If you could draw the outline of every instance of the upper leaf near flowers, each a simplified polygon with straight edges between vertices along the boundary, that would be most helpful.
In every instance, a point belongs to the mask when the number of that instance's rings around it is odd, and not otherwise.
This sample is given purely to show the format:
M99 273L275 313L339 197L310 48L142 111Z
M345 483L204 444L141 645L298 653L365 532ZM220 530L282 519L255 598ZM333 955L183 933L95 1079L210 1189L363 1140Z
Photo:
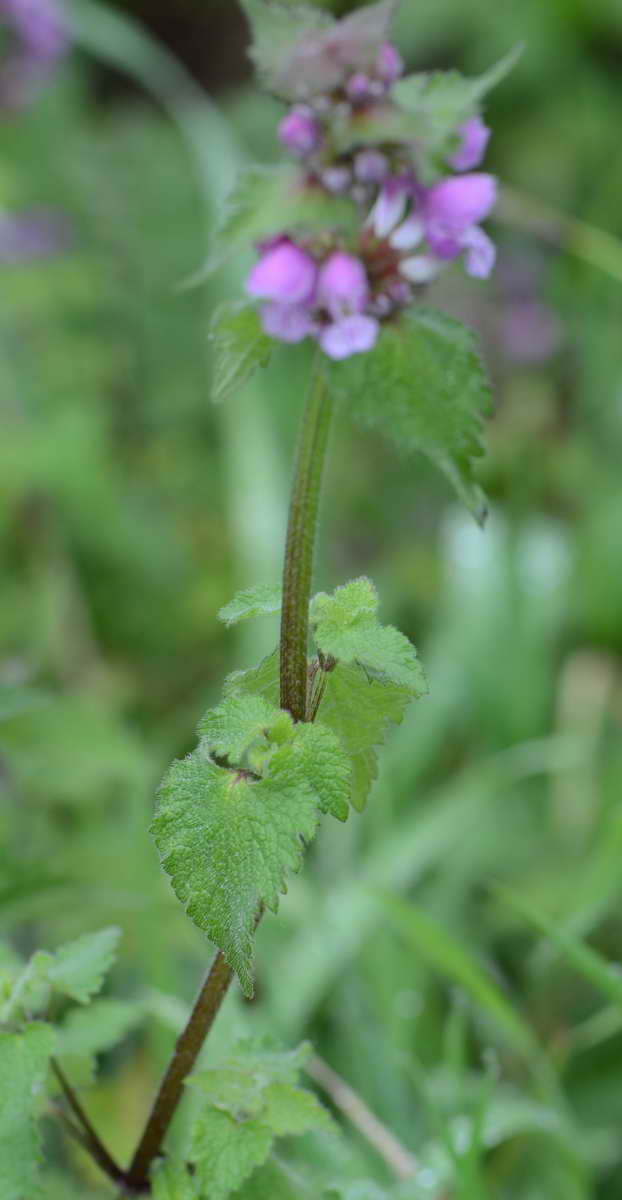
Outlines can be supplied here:
M490 388L472 331L440 312L416 308L403 313L398 323L386 326L373 351L327 367L326 376L329 387L362 427L379 430L402 455L421 450L445 473L460 497L481 524L485 516L485 501L475 474L476 459L484 453L481 438L483 419L490 407Z
M256 65L262 82L267 89L288 100L299 100L330 92L342 86L353 73L372 71L376 63L379 47L386 38L398 5L398 0L385 0L365 7L340 20L315 7L278 0L241 0L251 24L253 35L252 57Z

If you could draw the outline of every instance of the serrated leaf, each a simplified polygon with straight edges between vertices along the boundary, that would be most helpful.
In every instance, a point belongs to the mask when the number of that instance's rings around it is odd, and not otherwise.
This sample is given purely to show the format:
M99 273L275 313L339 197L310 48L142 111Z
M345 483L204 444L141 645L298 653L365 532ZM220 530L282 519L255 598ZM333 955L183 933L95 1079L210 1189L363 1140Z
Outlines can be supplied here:
M254 1120L239 1121L224 1112L211 1108L205 1111L194 1127L190 1155L196 1169L196 1180L200 1190L214 1200L224 1200L237 1190L256 1168L264 1163L268 1157L274 1140L269 1128Z
M86 934L59 948L50 967L49 976L55 989L82 1004L86 1003L101 989L106 975L115 959L117 946L121 935L121 930L113 926L91 934Z
M194 1180L185 1162L176 1160L167 1155L167 1158L158 1163L152 1175L152 1192L153 1200L198 1200L199 1194Z
M224 690L225 696L241 691L247 694L257 694L277 705L279 701L279 650L275 649L261 661L257 667L233 672L225 679Z
M157 814L153 824L155 840L176 893L191 919L222 949L227 961L237 973L246 996L252 995L253 931L257 914L262 904L276 912L280 893L285 891L287 872L299 869L302 855L302 839L310 841L319 821L314 793L301 787L282 759L268 777L250 781L244 772L232 772L219 767L197 753L173 764L160 789Z
M459 322L433 310L415 308L403 313L398 323L385 326L374 349L339 363L326 364L328 387L363 428L379 430L400 453L423 452L446 474L460 497L481 524L485 515L484 497L475 477L475 461L483 452L481 434L483 418L490 408L490 388L476 345L475 334Z
M397 5L397 0L383 0L379 3L368 5L339 21L316 7L268 0L241 0L252 25L254 42L251 53L264 86L288 100L305 99L312 95L328 92L339 86L354 70L365 71L373 67L380 43L386 39Z
M39 1144L34 1118L47 1074L49 1059L55 1048L55 1033L51 1027L42 1023L32 1023L20 1034L0 1033L0 1149L0 1194L3 1200L35 1200L39 1165Z
M58 1029L59 1041L58 1056L67 1055L86 1056L104 1052L119 1044L140 1022L144 1013L143 1006L139 1003L106 998L101 998L83 1008L71 1010Z
M318 715L320 720L337 735L352 765L351 803L359 811L363 811L371 785L377 776L377 759L375 747L383 742L390 726L401 722L406 707L412 698L410 691L403 686L372 678L359 666L340 663L326 675L325 688Z
M204 278L219 267L233 254L275 234L336 229L353 229L358 219L358 210L348 197L330 194L318 184L309 181L298 167L287 165L271 167L249 167L241 173L234 189L230 195L206 265L195 277L197 281Z
M258 368L267 366L275 343L263 330L258 313L251 305L244 302L227 302L217 309L210 327L210 338L213 348L212 381L212 399L216 402L222 402L247 382Z
M349 801L352 790L352 769L351 764L337 736L325 724L317 723L296 724L294 740L287 749L289 756L288 768L298 780L301 787L309 787L321 812L332 815L341 821L346 821L349 811Z
M515 64L522 51L520 44L481 75L476 77L466 77L455 71L412 74L397 81L394 86L392 95L397 105L409 113L413 121L413 136L422 140L428 150L439 149L467 118L475 114L487 93L502 80Z
M377 618L378 596L370 580L361 578L336 589L332 597L322 592L314 598L311 609L314 640L323 654L350 663L359 663L372 676L405 686L413 696L420 696L428 692L424 673L413 646L404 635L391 626L381 626Z
M280 611L282 603L282 590L280 585L261 584L239 591L230 602L219 610L218 617L229 627L255 616L273 614Z
M202 1096L204 1103L193 1129L190 1155L197 1168L197 1178L208 1191L211 1200L223 1200L238 1189L268 1157L275 1138L286 1135L299 1135L313 1129L328 1131L333 1129L332 1120L314 1096L295 1085L299 1072L310 1050L305 1044L292 1052L280 1052L268 1047L257 1048L245 1043L239 1047L239 1054L214 1067L192 1076L189 1082Z
M198 732L207 748L216 755L228 758L232 765L241 765L246 750L260 738L267 749L272 742L281 743L290 741L294 735L294 724L289 715L258 695L233 694L228 696L214 709L207 711L198 726Z
M316 1200L317 1192L315 1182L311 1183L301 1177L299 1171L294 1172L290 1164L282 1163L272 1155L264 1164L256 1170L236 1194L236 1200L287 1200Z

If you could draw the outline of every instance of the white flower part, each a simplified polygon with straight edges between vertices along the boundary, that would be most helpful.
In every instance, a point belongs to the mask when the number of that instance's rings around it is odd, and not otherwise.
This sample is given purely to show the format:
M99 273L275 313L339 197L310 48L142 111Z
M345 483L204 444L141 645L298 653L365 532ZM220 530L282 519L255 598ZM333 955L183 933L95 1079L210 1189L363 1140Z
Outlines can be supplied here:
M373 348L376 342L380 329L378 321L370 316L362 314L353 314L325 327L320 334L318 339L321 347L332 360L342 360L358 353L363 353Z
M421 217L412 214L400 225L394 230L389 239L391 245L398 250L405 250L412 249L422 241L425 233L425 223Z
M431 255L417 255L401 261L399 268L401 274L412 283L419 284L430 282L438 276L445 265L443 261Z
M369 220L378 238L385 238L402 219L405 213L408 198L406 190L401 183L389 179L382 189L375 204L370 212Z

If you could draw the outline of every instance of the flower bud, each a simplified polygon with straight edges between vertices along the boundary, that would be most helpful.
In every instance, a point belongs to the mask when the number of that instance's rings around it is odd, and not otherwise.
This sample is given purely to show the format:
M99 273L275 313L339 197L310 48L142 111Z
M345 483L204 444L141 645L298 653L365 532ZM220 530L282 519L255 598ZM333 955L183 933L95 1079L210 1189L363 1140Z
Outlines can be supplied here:
M317 293L318 303L328 310L332 316L336 318L349 314L363 311L369 298L369 286L364 265L358 258L341 251L335 251L327 260L320 270Z
M348 166L335 166L326 168L321 175L321 181L324 187L329 191L335 193L343 193L348 189L352 181L352 174Z
M317 278L317 265L311 256L288 239L284 239L263 255L251 271L246 281L246 289L249 294L284 304L300 304L309 300L314 290Z
M353 103L360 103L364 102L370 97L371 91L371 82L368 76L361 72L357 72L347 81L345 89L347 95Z
M376 70L379 77L388 84L394 83L402 74L404 67L403 61L399 53L396 48L391 42L385 41L380 47L376 62Z
M447 160L449 165L458 171L470 170L482 161L490 136L490 130L478 115L463 123L458 130L461 140L459 147Z
M278 135L282 144L293 153L302 157L307 155L320 146L322 137L320 125L311 110L300 106L291 110L281 121L278 127Z
M389 162L385 155L376 150L370 149L361 151L356 157L354 163L354 172L358 181L365 183L381 183L389 172Z

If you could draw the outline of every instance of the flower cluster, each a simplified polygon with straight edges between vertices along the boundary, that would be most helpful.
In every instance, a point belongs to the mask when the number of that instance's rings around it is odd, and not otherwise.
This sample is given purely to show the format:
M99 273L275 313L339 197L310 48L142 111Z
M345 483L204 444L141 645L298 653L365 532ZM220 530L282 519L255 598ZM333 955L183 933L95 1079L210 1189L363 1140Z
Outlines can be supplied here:
M19 108L28 102L41 84L46 81L67 47L68 38L60 7L57 0L0 0L0 33L3 26L7 26L11 36L9 50L0 63L0 105L10 108Z
M259 259L245 283L248 294L261 300L261 319L265 332L282 341L293 343L312 336L330 358L341 359L373 348L383 323L395 317L451 262L461 257L467 274L480 278L489 276L495 261L495 246L479 224L489 215L497 196L494 176L476 170L485 155L490 131L477 114L458 124L435 166L435 182L421 172L413 149L416 139L397 139L389 124L386 140L375 136L365 143L366 118L397 111L391 93L403 70L402 59L391 41L359 44L360 25L352 27L350 18L318 37L298 65L307 90L294 90L292 62L298 51L290 59L289 95L296 98L277 128L281 142L299 162L306 186L349 197L359 215L356 231L345 236L336 232L294 237L285 232L258 245ZM310 52L320 86L310 87Z

